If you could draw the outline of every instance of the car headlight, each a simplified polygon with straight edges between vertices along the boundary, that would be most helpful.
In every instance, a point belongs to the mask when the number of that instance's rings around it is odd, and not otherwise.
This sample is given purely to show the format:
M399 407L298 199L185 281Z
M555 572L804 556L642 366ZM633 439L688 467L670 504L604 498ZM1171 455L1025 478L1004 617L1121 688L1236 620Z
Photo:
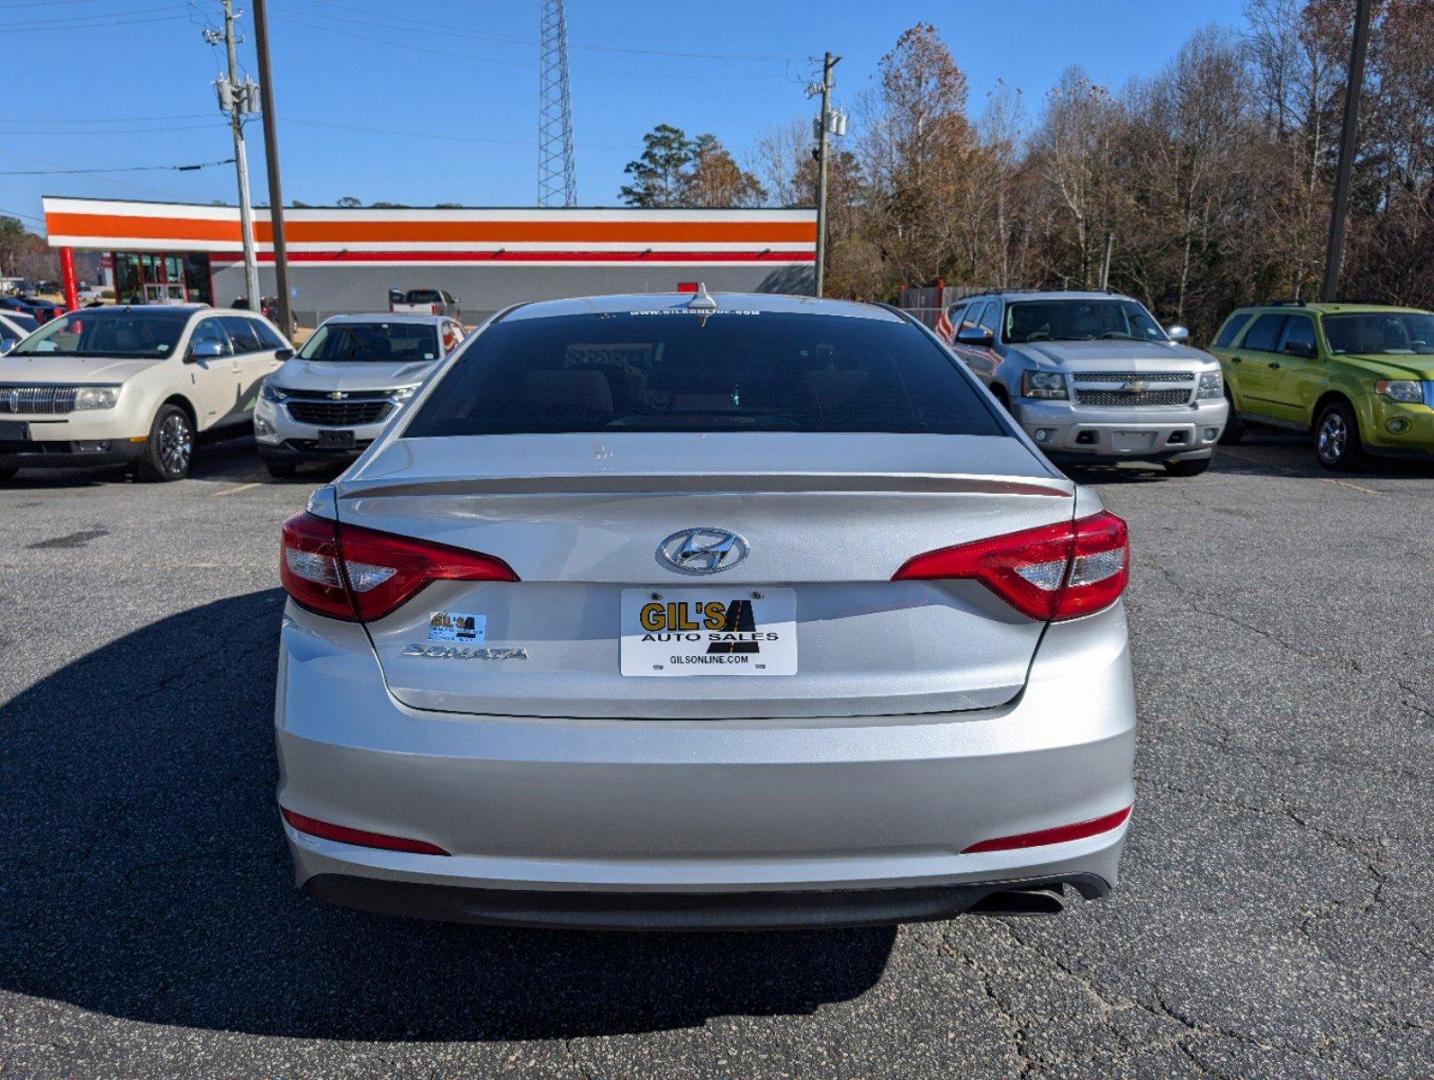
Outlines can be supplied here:
M414 384L412 385L399 387L390 391L390 397L396 402L403 402L409 400L417 391L422 384Z
M1036 370L1024 372L1022 376L1022 395L1027 398L1042 399L1068 399L1065 377L1058 372Z
M76 410L91 410L112 408L116 405L119 395L119 387L81 387L77 391L73 407Z
M1223 384L1221 371L1201 373L1199 380L1198 399L1219 399L1223 397Z
M263 399L270 402L279 403L285 401L289 396L287 391L283 388L274 385L266 381L262 384L260 394Z
M1421 403L1423 398L1421 382L1412 380L1380 380L1375 383L1375 392L1394 401L1406 403Z

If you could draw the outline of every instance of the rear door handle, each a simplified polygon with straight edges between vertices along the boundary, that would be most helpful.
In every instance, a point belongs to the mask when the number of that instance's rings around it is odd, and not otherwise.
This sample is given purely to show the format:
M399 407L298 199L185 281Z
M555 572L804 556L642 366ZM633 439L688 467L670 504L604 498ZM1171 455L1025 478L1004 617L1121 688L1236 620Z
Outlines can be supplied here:
M1231 362L1235 364L1239 364L1243 362L1242 357L1232 357Z
M1274 369L1279 369L1281 366L1279 362L1270 362L1268 365L1269 368Z

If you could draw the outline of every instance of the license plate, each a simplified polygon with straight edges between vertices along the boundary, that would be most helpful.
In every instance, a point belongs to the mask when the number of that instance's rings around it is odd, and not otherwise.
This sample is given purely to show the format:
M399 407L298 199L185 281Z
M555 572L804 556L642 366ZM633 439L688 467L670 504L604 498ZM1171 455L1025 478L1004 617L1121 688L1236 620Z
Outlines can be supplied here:
M352 449L355 445L355 439L353 430L321 430L318 434L318 448L323 449Z
M24 421L0 421L0 440L7 441L29 441L29 423Z
M797 673L796 594L792 588L715 587L624 589L621 594L620 669L623 676L750 675L793 675Z
M1117 451L1141 451L1150 449L1153 445L1155 435L1151 432L1133 431L1115 431L1112 436L1112 448Z

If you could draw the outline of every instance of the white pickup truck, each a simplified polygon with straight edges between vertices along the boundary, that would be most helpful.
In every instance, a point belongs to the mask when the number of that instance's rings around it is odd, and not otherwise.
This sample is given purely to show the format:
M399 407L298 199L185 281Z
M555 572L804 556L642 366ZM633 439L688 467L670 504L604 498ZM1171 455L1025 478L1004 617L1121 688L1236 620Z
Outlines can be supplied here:
M459 302L445 290L430 288L420 288L405 290L395 288L389 290L389 312L396 314L425 315L441 315L461 322Z

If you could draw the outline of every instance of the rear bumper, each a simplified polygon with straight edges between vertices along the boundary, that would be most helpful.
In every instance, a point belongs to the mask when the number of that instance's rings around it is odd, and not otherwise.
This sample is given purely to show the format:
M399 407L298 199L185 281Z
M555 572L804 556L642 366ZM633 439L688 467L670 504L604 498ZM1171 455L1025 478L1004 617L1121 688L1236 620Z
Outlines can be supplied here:
M1024 430L1050 457L1094 461L1196 459L1210 456L1228 419L1228 404L1223 400L1204 401L1186 408L1103 408L1077 407L1065 402L1020 400L1013 403L1012 409Z
M973 910L997 913L1056 913L1068 891L1089 900L1106 895L1111 887L1104 879L1086 873L1048 879L886 889L765 891L734 893L668 892L589 892L467 888L321 873L308 879L302 889L307 895L340 906L394 916L474 924L577 929L671 930L831 928L947 919Z
M1021 697L1000 708L967 713L769 721L562 720L441 714L402 707L388 694L364 631L290 608L283 632L276 718L283 807L321 821L435 844L452 855L425 855L356 846L286 829L298 884L326 900L416 916L530 924L628 927L820 925L946 917L1015 882L1076 881L1089 896L1115 884L1127 825L1085 839L1014 850L964 852L979 841L1098 818L1131 804L1135 719L1124 613L1119 604L1108 612L1049 628Z

